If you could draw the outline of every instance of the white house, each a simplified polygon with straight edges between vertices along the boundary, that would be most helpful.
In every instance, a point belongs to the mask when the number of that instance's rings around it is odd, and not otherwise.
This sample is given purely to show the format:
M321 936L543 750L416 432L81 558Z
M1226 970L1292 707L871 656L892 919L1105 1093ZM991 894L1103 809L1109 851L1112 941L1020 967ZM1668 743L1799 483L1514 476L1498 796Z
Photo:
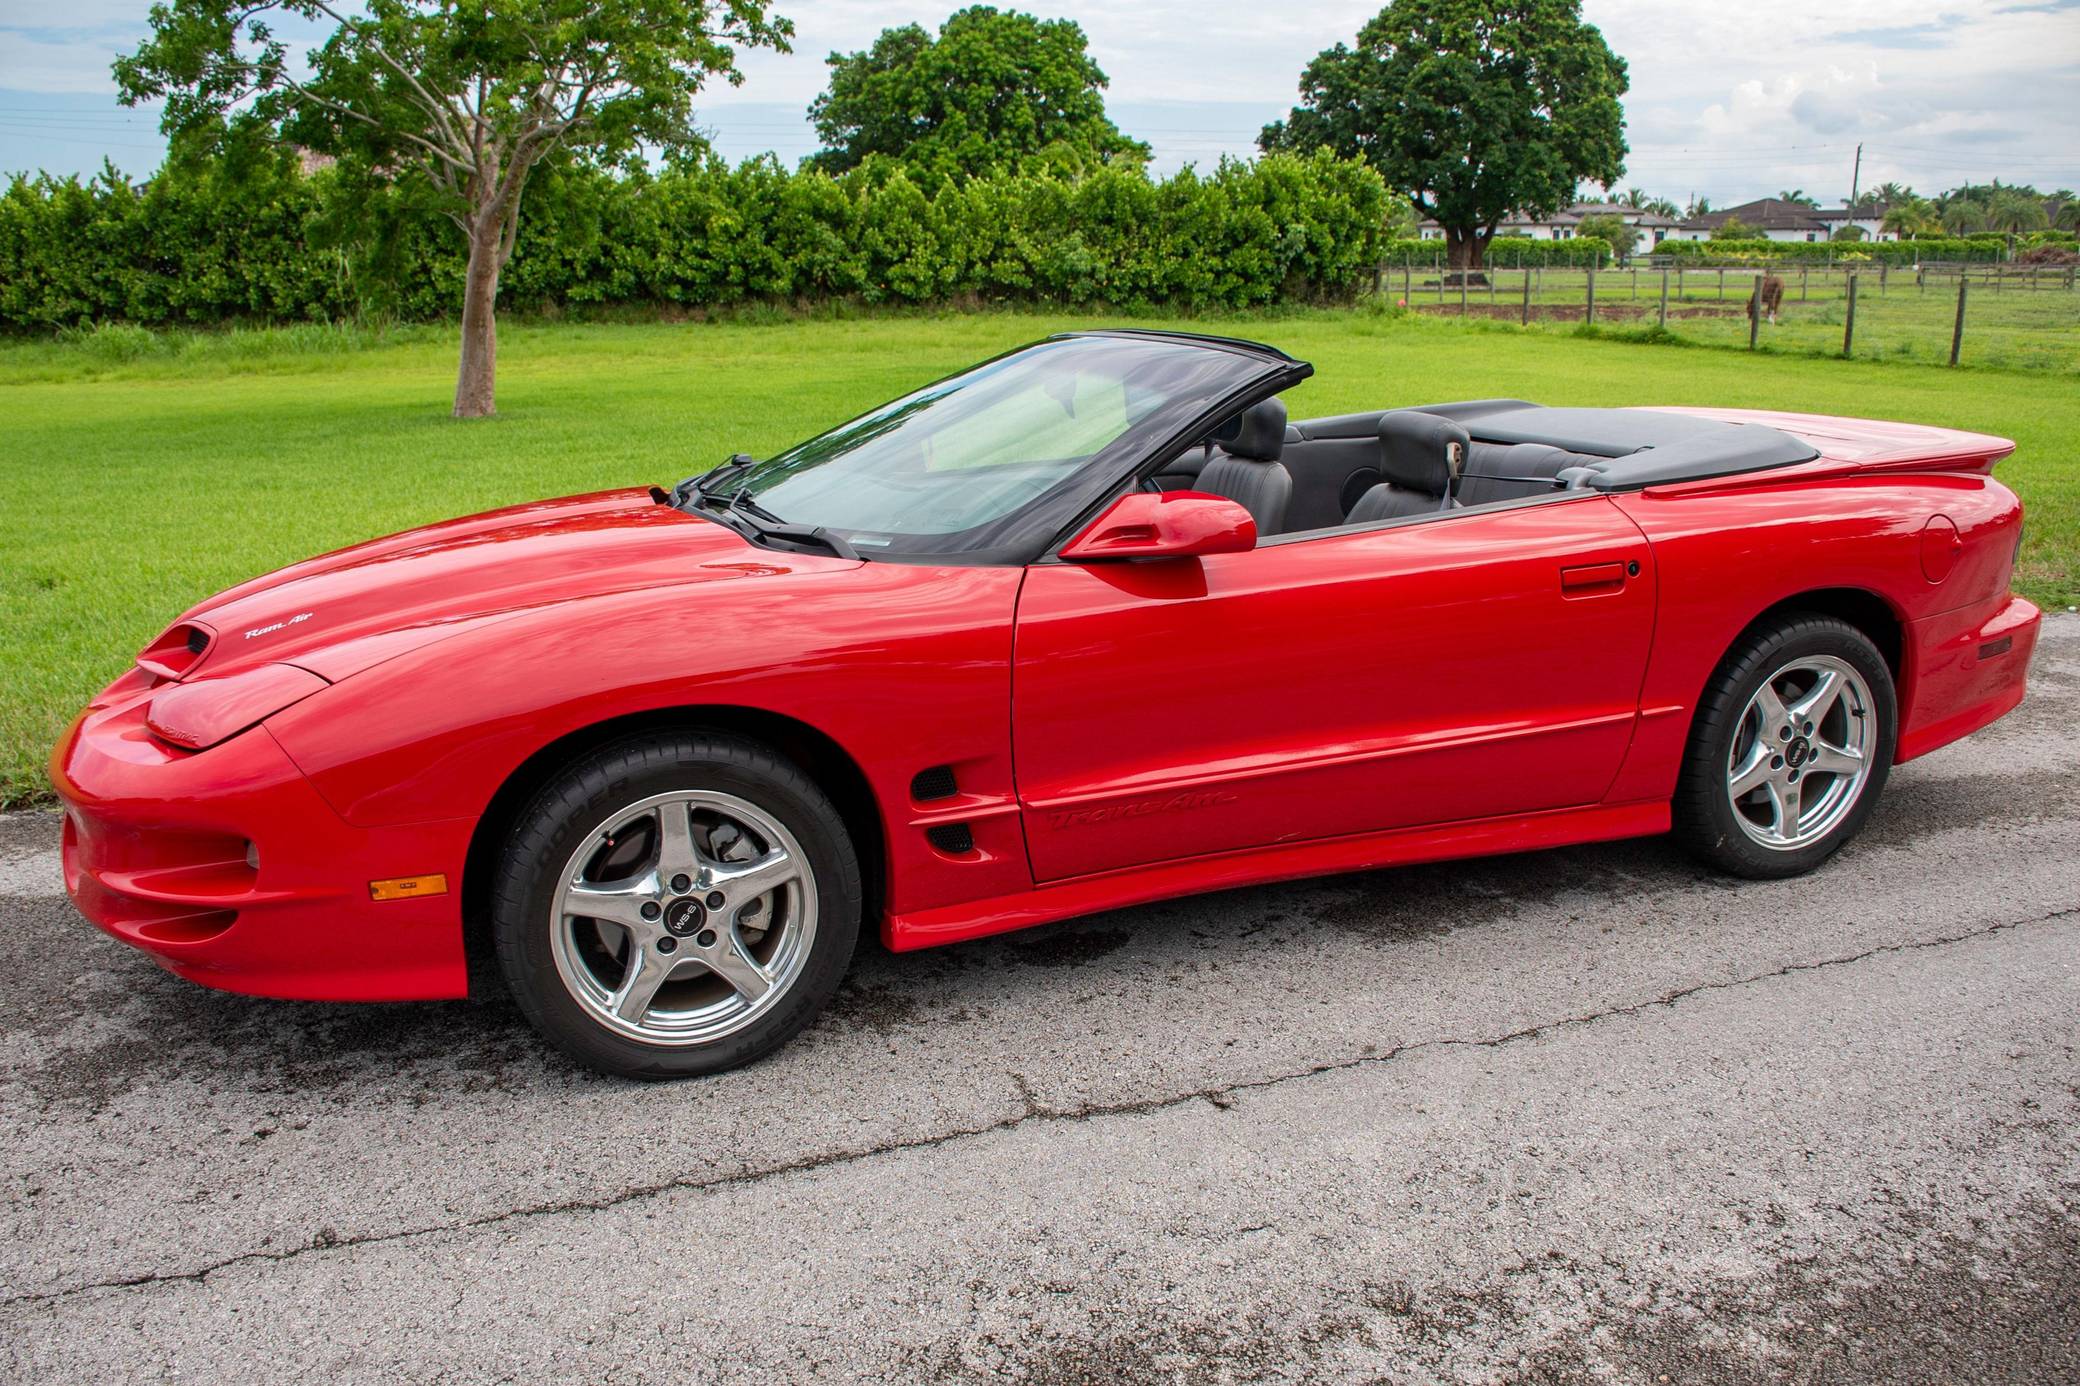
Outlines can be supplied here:
M1686 219L1675 228L1676 239L1698 241L1709 240L1714 231L1735 217L1758 237L1777 242L1815 243L1829 241L1843 225L1857 225L1869 240L1897 240L1897 235L1881 229L1885 207L1853 212L1845 208L1820 209L1771 197Z
M1677 223L1673 218L1616 203L1576 202L1548 217L1536 218L1519 212L1511 214L1498 224L1495 235L1524 237L1539 240L1567 240L1579 234L1580 223L1590 215L1618 215L1626 224L1640 229L1640 248L1644 249L1660 242L1675 230ZM1418 225L1418 237L1425 240L1442 240L1445 232L1434 220L1425 220Z

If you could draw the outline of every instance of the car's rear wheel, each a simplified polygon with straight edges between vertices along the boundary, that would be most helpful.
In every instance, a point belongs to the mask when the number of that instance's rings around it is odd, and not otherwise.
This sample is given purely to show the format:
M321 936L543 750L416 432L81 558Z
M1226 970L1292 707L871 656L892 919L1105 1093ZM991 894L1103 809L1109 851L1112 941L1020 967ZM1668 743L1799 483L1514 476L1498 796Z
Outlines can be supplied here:
M1730 873L1753 878L1782 878L1812 870L1855 835L1869 815L1889 773L1896 725L1895 694L1889 667L1867 636L1836 617L1794 613L1750 632L1726 657L1706 691L1691 733L1674 807L1676 834L1694 854Z
M545 787L516 823L494 887L493 927L501 970L524 1012L558 1047L589 1066L628 1077L660 1078L712 1073L757 1059L788 1041L811 1022L838 986L856 943L861 897L859 867L841 818L821 790L794 764L761 745L732 736L677 732L611 746L572 766Z

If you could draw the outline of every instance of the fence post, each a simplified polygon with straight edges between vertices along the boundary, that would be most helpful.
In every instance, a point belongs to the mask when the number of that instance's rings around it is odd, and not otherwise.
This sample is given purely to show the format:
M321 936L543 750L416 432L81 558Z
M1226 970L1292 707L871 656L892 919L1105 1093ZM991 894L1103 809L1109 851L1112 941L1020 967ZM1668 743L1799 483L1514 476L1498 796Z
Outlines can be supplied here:
M1723 300L1724 296L1725 278L1726 272L1723 267L1718 270L1717 290L1716 297L1719 300Z
M1593 260L1588 269L1586 305L1585 310L1585 324L1593 324L1595 316L1596 267Z
M1808 265L1800 264L1800 302L1806 302L1808 295Z
M1532 269L1527 265L1523 272L1524 276L1522 295L1522 314L1521 319L1522 325L1528 327L1531 317L1531 299Z
M1669 269L1664 268L1661 275L1660 296L1658 320L1658 325L1665 330L1666 325L1669 287Z
M1757 347L1759 332L1760 310L1760 300L1763 277L1759 275L1754 278L1749 309L1750 320L1749 349L1753 351Z
M1842 349L1842 356L1846 358L1850 357L1852 350L1859 276L1852 270L1847 277L1847 292L1844 339Z
M1880 261L1880 291L1882 297L1886 292L1888 268L1888 262Z
M1471 273L1470 269L1462 268L1459 272L1460 301L1459 306L1462 319L1466 317L1468 312L1468 281Z
M1965 276L1960 275L1958 297L1949 362L1953 368L1959 364L1962 334L1965 324L1967 280Z
M1676 293L1679 300L1684 296L1684 284L1683 280L1684 268L1679 262L1676 268Z
M1383 262L1376 265L1373 283L1373 293L1375 297L1382 294L1384 286L1385 266Z
M1412 296L1412 256L1404 255L1404 278L1403 291L1401 297L1403 306L1408 306Z

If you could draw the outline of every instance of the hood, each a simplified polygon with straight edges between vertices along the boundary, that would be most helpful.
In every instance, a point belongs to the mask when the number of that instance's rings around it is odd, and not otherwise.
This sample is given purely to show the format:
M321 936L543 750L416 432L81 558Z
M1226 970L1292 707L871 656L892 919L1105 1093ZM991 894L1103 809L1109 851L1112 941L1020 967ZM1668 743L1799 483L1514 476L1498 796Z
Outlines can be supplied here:
M461 630L544 605L627 590L756 578L808 568L852 569L857 563L825 556L775 552L755 546L719 523L658 503L648 489L628 489L526 504L427 526L336 551L248 581L195 606L140 656L140 663L161 677L212 678L267 664L290 663L332 681Z

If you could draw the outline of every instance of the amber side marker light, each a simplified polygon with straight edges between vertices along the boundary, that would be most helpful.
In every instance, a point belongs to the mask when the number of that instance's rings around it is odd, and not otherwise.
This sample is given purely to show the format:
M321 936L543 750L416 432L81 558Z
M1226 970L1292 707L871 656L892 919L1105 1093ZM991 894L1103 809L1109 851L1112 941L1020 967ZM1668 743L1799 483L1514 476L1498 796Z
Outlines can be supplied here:
M372 900L380 902L441 895L447 893L448 885L444 873L420 876L373 881L368 884Z

